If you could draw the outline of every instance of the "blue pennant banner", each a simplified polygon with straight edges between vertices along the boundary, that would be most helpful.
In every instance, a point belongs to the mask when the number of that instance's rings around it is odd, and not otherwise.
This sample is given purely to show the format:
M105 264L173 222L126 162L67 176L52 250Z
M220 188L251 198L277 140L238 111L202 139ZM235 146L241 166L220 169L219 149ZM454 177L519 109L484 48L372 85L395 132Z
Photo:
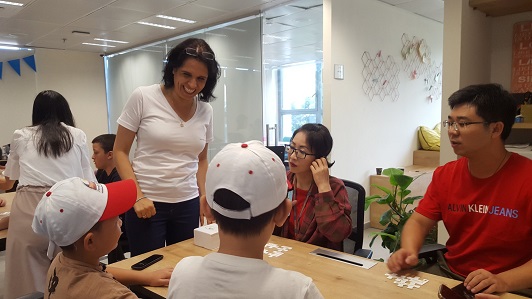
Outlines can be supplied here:
M21 59L14 59L12 60L7 61L7 62L16 73L20 76L21 76ZM36 56L33 55L22 58L22 59L28 66L36 72L36 64L35 57ZM3 68L3 62L0 62L0 80L2 80Z
M36 73L36 68L35 57L34 55L30 55L32 56L24 57L23 59L29 67L31 67Z
M14 60L9 60L8 63L19 76L21 75L20 66L20 59L16 59Z

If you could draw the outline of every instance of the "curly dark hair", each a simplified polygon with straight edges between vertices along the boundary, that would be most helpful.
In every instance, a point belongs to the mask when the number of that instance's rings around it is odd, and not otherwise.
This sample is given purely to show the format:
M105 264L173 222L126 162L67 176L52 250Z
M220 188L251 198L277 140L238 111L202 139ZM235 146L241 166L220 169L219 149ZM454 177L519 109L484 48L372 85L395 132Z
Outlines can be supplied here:
M198 96L200 101L209 102L215 99L213 92L220 76L220 67L215 58L214 52L205 40L196 38L189 38L174 47L168 54L166 58L166 64L163 70L163 80L165 88L170 88L174 86L174 76L173 71L183 65L186 59L191 58L196 59L204 63L208 69L208 77L205 86ZM195 56L192 56L186 52L187 48L195 49L199 55ZM203 52L212 54L211 60L202 55Z
M517 105L509 93L499 84L491 84L487 84L471 85L463 88L455 92L449 97L448 102L451 109L462 104L467 104L476 107L476 111L479 116L489 123L503 121L504 126L501 136L501 140L506 140L510 133L515 120Z

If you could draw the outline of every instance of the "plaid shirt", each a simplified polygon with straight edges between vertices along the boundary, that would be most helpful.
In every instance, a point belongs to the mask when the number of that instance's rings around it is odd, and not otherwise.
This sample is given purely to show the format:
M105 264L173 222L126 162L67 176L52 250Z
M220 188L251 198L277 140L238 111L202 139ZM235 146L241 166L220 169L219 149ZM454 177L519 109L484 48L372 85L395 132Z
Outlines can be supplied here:
M316 245L341 251L343 248L343 240L349 236L352 230L351 209L347 192L343 183L340 179L330 176L331 191L322 193L317 193L317 188L314 184L309 191L308 201L301 214L298 211L298 231L296 231L294 236L290 234L295 231L293 227L289 227L293 221L287 220L281 228L276 230L276 235ZM289 171L287 175L289 182L293 180L294 174ZM299 204L303 204L305 198L297 198ZM290 215L290 220L294 219L294 212L293 209Z

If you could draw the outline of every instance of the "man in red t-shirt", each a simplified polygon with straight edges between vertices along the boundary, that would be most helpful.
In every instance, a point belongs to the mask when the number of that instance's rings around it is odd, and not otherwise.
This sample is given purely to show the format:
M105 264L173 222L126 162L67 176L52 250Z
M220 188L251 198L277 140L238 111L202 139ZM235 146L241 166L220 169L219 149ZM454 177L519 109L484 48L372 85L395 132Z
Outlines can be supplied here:
M529 180L532 169L532 160L506 150L503 141L508 137L515 118L516 104L510 94L497 84L485 84L466 87L452 94L449 99L451 111L443 126L447 128L448 135L454 152L462 157L436 169L432 180L422 201L405 225L402 233L401 248L388 259L388 268L394 272L415 266L418 262L418 254L425 237L438 221L442 220L449 234L449 239L446 244L448 251L438 264L448 271L446 275L454 278L458 276L465 277L464 285L474 293L481 292L488 293L514 291L532 287L532 251L529 246L532 242L532 185Z

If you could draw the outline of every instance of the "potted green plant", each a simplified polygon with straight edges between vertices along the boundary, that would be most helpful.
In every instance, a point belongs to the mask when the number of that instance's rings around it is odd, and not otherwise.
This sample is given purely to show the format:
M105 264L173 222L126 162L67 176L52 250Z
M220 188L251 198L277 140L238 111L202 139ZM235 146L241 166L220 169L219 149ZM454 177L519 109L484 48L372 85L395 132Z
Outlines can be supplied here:
M404 174L403 170L395 168L383 169L382 174L388 176L391 187L389 190L386 186L372 185L384 192L384 195L372 195L365 198L365 210L367 210L373 202L383 205L388 205L389 209L382 214L379 223L385 227L381 232L373 233L370 247L372 246L376 238L380 236L382 240L381 246L388 249L392 253L400 248L401 236L403 226L413 213L414 209L411 205L422 198L422 196L408 196L412 193L408 188L417 177L412 177ZM426 237L425 244L432 244L436 243L436 236L437 232L435 230Z

